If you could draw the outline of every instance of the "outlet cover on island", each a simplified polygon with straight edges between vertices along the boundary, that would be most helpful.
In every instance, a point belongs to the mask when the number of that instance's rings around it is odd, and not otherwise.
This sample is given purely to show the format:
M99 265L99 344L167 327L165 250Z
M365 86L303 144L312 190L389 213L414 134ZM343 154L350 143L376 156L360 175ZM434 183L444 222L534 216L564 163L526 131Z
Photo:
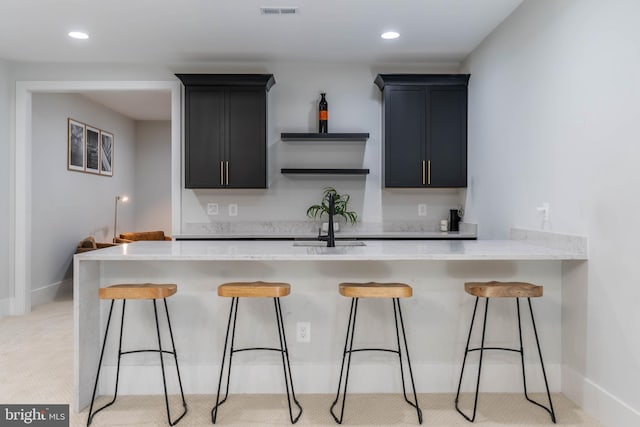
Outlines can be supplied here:
M418 205L418 216L424 217L427 216L427 205L423 203L419 204Z
M310 334L310 322L296 322L296 341L299 343L310 343L311 339Z
M238 205L236 204L229 204L228 207L228 215L231 216L237 216L238 214Z
M218 215L218 204L216 203L208 203L207 206L207 215Z

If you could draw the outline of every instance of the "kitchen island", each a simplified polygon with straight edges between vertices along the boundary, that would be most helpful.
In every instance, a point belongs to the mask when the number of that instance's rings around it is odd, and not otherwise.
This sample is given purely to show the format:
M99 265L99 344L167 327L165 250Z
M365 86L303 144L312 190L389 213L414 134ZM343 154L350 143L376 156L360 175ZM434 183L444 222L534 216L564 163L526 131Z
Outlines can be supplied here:
M168 300L185 394L214 394L230 300L216 296L217 285L230 281L282 281L291 283L292 294L282 300L284 318L296 391L300 393L335 393L350 301L338 295L337 284L343 281L390 281L411 283L415 296L402 302L418 392L450 392L454 389L474 299L463 292L464 281L501 280L528 281L545 285L545 296L534 303L552 391L560 388L562 299L563 263L582 263L586 258L586 239L568 236L551 237L522 231L513 235L519 240L366 241L364 246L339 246L331 248L288 241L202 241L136 242L74 256L74 336L75 410L82 410L90 401L108 307L98 301L97 288L113 284L147 282L178 284L178 293ZM268 353L234 358L234 378L230 392L278 393L284 390L279 359ZM352 374L351 392L399 392L400 378L387 354L364 357ZM119 394L157 394L162 392L157 354L143 354L126 357L122 363ZM236 335L239 346L246 342L272 344L277 338L271 305L259 298L240 302L243 323L238 325ZM361 304L362 321L375 326L356 335L356 342L371 344L393 343L391 305L378 300ZM128 306L123 346L152 348L155 344L152 305L134 301ZM519 359L500 356L487 365L486 375L496 375L488 391L517 391L522 384L509 381L520 370ZM517 339L517 330L512 322L515 309L498 301L489 317L495 321L486 340ZM99 394L112 394L117 347L117 333L110 331ZM311 343L296 343L296 322L311 322ZM530 389L542 389L533 377ZM525 330L526 340L532 331Z

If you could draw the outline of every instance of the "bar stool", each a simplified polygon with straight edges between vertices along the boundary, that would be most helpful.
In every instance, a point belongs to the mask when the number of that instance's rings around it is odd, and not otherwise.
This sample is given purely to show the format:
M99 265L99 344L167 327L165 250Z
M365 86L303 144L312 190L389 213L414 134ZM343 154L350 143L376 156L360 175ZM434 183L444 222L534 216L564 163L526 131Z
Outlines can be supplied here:
M290 294L290 284L286 283L256 281L258 282L236 282L221 284L218 288L218 296L232 298L225 340L216 399L216 403L211 412L212 422L216 423L218 409L227 399L229 392L229 387L233 354L238 352L258 350L276 351L281 353L290 419L292 424L296 424L302 413L302 408L296 398L294 390L284 326L280 301L280 297L284 297ZM273 298L280 346L279 348L270 348L260 347L235 349L234 344L236 323L239 298ZM220 394L224 372L227 353L227 346L230 332L231 337L226 389L224 398L220 401ZM294 419L291 401L293 400L299 411Z
M527 400L544 409L550 414L553 423L557 423L550 394L536 327L530 298L542 297L543 293L543 286L520 282L502 282L492 281L490 282L471 282L465 283L465 291L476 298L465 351L455 403L456 410L466 419L471 422L475 421L483 356L484 350L500 350L520 353L524 388L524 393ZM484 343L487 318L488 303L490 298L515 298L517 311L520 348L518 349L495 347L485 347ZM527 391L521 321L519 298L527 298L533 328L549 404L549 408L529 398ZM467 356L469 352L480 350L480 355L473 412L471 417L467 416L458 406L459 395ZM481 345L477 348L469 348L479 298L485 298L485 306Z
M184 396L180 375L177 357L166 299L177 292L177 284L158 284L146 283L144 284L119 284L99 289L99 299L104 300L111 300L111 304L102 348L88 417L87 426L89 426L97 413L114 403L117 397L120 362L122 355L146 352L155 352L159 353L164 388L165 402L167 413L167 419L171 427L175 425L187 414L187 406ZM158 343L158 349L122 351L122 341L126 303L127 299L142 300L152 300L154 309ZM114 396L110 402L93 412L93 407L97 389L100 372L106 344L115 300L122 300L122 311L116 377ZM163 354L170 354L174 356L178 380L184 411L178 418L172 421L169 406ZM158 320L157 299L163 299L172 347L172 351L163 350L162 345Z
M400 303L400 298L412 297L412 287L402 283L381 283L369 282L367 283L339 283L339 293L343 296L352 298L351 306L340 374L337 395L331 406L330 411L336 423L341 424L343 419L347 390L351 357L354 352L369 351L376 351L389 352L398 354L400 367L404 398L407 403L416 409L419 422L422 425L422 412L418 404L416 390L409 355ZM353 349L353 343L359 298L391 298L393 305L397 343L397 349L369 348ZM402 334L413 394L414 402L409 401L406 391L398 320L399 318ZM344 373L344 382L343 395L339 417L334 413L334 409L338 402L343 379ZM345 357L347 361L346 373L344 369Z

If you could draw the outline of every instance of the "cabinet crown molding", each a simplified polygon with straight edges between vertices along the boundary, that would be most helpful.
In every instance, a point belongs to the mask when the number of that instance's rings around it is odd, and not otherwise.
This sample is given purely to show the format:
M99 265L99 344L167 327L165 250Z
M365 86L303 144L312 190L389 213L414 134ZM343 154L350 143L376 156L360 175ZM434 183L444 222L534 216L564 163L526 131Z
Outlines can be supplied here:
M276 83L273 74L175 74L182 82L186 86L223 86L264 87L267 91Z
M467 86L471 74L378 74L374 82L380 90L384 89L385 85L409 85L413 86L420 85L462 85Z

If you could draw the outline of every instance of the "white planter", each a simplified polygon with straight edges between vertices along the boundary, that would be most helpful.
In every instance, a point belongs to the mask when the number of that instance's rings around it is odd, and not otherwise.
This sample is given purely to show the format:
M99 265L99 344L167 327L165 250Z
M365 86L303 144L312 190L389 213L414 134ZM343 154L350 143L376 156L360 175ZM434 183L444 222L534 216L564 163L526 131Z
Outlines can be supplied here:
M328 227L329 223L327 222L323 222L322 225L322 232L327 233L328 231ZM338 232L339 230L339 224L338 222L334 222L334 232Z

